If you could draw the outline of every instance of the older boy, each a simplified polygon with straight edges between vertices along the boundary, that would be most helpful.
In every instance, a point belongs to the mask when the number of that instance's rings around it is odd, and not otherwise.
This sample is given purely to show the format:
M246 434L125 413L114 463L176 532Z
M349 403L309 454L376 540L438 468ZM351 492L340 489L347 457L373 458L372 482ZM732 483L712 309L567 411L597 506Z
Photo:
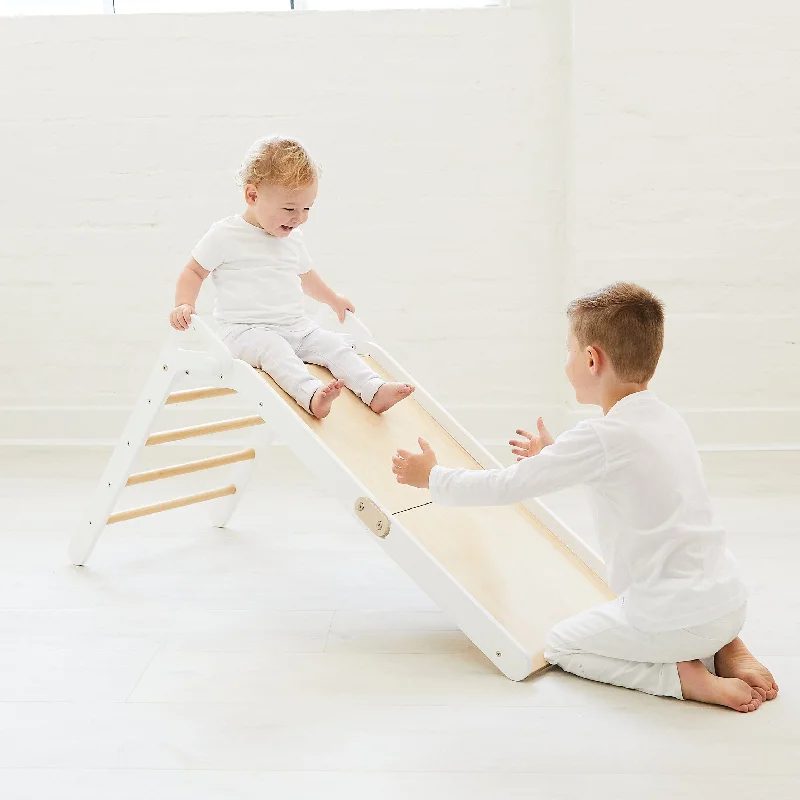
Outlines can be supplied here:
M539 418L537 437L518 430L523 439L511 441L519 462L510 468L481 471L442 468L427 443L420 439L422 455L399 450L392 463L398 482L430 489L434 502L446 505L487 505L512 503L577 484L587 485L611 586L619 598L564 621L550 630L544 655L549 662L582 677L655 694L728 706L740 712L753 711L779 692L771 673L751 655L738 636L746 616L746 591L726 542L725 531L715 523L696 447L682 418L647 389L663 347L664 314L661 302L644 288L619 282L572 302L569 307L569 353L565 370L580 403L602 406L603 418L583 421L553 441Z

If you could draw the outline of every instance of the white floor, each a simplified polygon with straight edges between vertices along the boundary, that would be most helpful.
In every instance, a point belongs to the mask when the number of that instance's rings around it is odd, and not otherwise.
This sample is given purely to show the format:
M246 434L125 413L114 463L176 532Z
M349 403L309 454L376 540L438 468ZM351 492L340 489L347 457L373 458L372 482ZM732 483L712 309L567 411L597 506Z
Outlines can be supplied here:
M542 798L781 798L800 797L800 454L718 455L707 458L710 488L753 591L745 639L773 670L783 693L752 716L653 697L579 680L555 671L516 685L502 677L286 451L275 448L226 532L208 527L202 506L172 512L108 528L87 568L73 568L65 558L69 533L108 456L104 449L0 449L0 799L69 800L310 798ZM194 490L214 475L141 488L124 505ZM553 500L560 512L580 526L586 524L583 506L569 493ZM199 457L199 451L173 448L169 461Z

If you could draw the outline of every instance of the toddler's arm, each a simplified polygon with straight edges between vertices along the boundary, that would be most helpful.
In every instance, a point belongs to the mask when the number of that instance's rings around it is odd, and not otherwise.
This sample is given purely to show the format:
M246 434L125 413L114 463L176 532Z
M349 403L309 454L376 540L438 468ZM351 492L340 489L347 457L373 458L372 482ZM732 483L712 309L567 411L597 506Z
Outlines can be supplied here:
M318 274L315 270L312 269L300 275L302 289L305 294L318 302L326 304L336 312L340 322L344 323L346 311L355 312L355 307L349 300L333 291Z
M210 273L202 267L193 257L183 269L178 279L176 290L175 308L170 315L170 324L177 330L185 330L191 322L191 316L195 311L195 303L203 282Z

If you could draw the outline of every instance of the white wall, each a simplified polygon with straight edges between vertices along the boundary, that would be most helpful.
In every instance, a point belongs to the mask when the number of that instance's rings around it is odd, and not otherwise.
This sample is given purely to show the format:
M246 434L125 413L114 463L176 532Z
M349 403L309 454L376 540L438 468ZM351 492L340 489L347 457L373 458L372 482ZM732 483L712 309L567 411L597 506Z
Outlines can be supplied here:
M338 289L350 295L381 341L470 428L485 439L498 439L543 411L560 430L570 395L562 377L564 305L574 295L620 277L641 281L661 293L669 308L667 346L655 388L688 416L701 443L713 444L800 442L800 381L798 377L798 246L800 107L799 13L793 0L677 2L525 0L522 8L445 12L0 19L0 291L6 313L0 317L0 439L114 439L156 355L173 297L174 278L209 222L240 207L231 173L252 138L277 129L302 136L325 168L321 194L306 234L321 273Z
M255 137L279 130L302 137L325 169L319 198L306 236L321 273L336 289L349 295L381 341L454 412L481 434L499 418L518 419L529 408L551 408L561 403L551 373L554 331L551 311L560 305L559 265L563 260L563 173L569 8L558 0L544 0L524 9L434 12L0 19L0 171L6 183L0 197L0 287L6 311L0 319L3 347L0 359L0 438L115 438L156 356L174 299L174 281L194 243L214 220L241 208L232 176L245 149ZM206 289L199 306L211 307Z
M669 314L665 350L654 386L661 396L681 409L702 442L727 444L800 443L800 44L800 5L794 0L671 0L667 3L636 0L575 0L570 226L566 297L616 279L634 279L656 290L666 302Z

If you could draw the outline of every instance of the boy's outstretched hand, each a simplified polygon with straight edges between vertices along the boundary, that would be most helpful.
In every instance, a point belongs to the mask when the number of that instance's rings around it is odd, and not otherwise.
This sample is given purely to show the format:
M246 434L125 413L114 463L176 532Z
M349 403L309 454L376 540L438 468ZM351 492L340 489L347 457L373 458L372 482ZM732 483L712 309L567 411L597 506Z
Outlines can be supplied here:
M512 453L517 456L517 462L525 458L538 455L544 447L554 444L554 440L545 427L542 418L538 417L537 424L538 435L534 435L524 430L520 429L516 430L517 434L524 438L521 440L510 440L509 443L512 448Z
M417 441L423 453L415 454L405 450L399 449L392 460L393 464L392 470L398 483L414 486L418 488L429 488L429 477L433 467L437 465L436 457L428 442L421 438Z

